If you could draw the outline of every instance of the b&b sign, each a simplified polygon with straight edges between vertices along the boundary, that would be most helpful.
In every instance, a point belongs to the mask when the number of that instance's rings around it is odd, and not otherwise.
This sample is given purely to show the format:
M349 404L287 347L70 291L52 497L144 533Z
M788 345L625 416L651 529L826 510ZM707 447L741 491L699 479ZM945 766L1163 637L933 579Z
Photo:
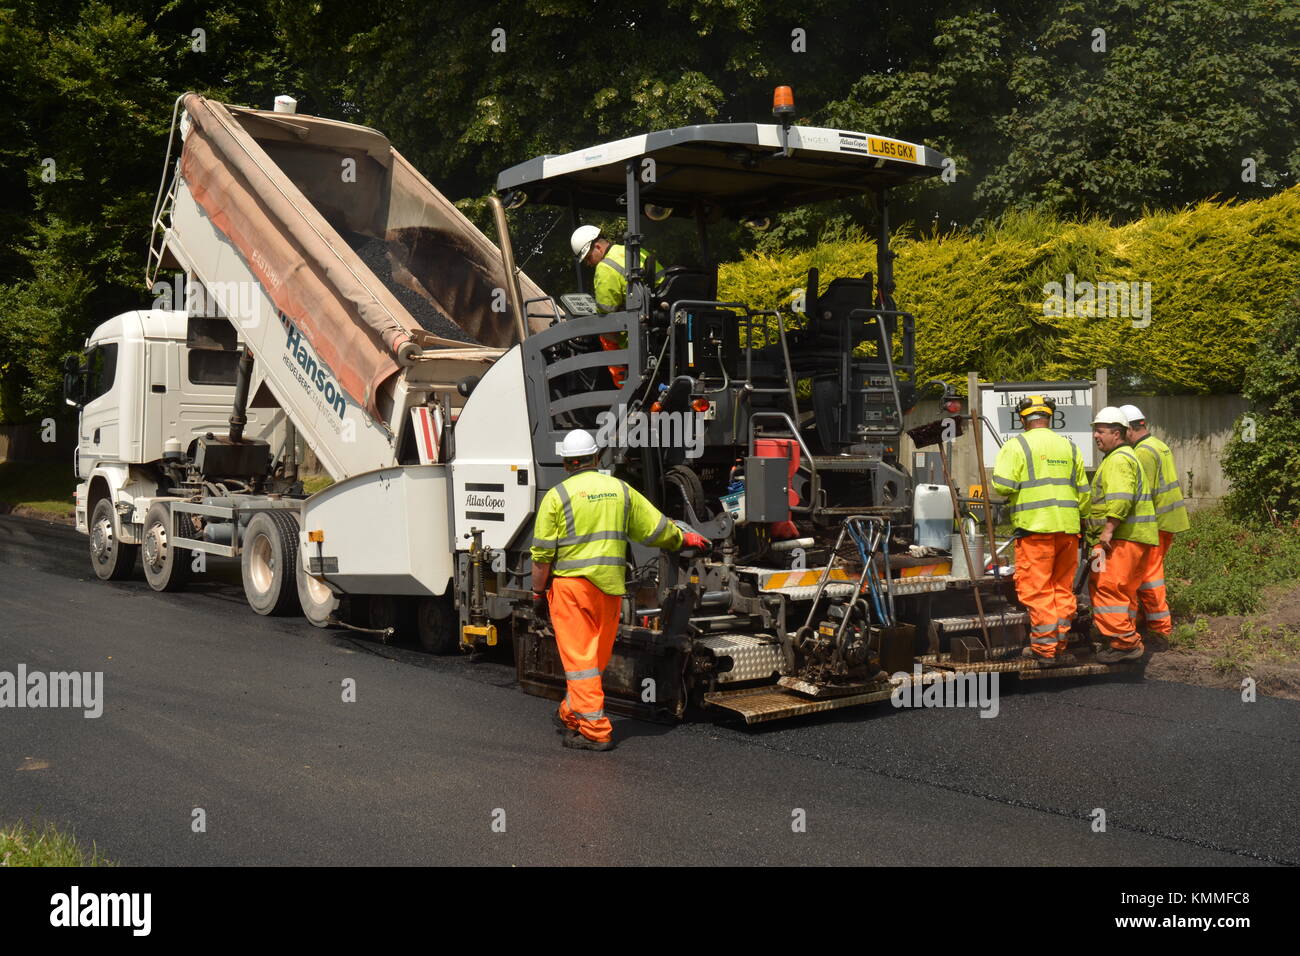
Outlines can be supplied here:
M1078 446L1086 469L1095 468L1095 449L1091 433L1093 390L1090 382L1071 381L1056 383L1003 383L980 386L982 411L1004 443L1023 433L1023 424L1015 409L1021 399L1031 395L1042 395L1054 400L1056 408L1051 427L1056 433L1069 438ZM986 425L983 437L985 461L990 469L998 451L998 443Z

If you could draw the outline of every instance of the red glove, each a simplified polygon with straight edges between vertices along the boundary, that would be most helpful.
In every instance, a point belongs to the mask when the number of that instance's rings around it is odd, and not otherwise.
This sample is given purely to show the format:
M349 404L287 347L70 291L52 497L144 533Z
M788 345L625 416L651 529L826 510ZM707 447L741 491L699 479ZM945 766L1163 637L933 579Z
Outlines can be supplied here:
M690 548L698 550L708 550L711 545L709 540L698 534L693 532L685 532L683 535L683 548Z

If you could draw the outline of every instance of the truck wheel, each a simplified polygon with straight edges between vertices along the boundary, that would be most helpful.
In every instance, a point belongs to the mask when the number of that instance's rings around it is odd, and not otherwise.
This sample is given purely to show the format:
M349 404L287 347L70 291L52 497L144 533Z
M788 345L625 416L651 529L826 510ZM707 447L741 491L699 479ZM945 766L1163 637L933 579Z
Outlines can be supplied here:
M118 519L110 499L105 497L98 500L93 510L89 532L89 544L91 563L97 577L103 580L119 580L128 576L133 569L139 545L123 543L118 536Z
M299 556L297 579L297 588L298 596L304 615L312 625L323 628L329 626L330 618L335 615L339 607L340 599L321 578L308 574L302 564Z
M241 568L246 597L253 610L262 615L285 615L298 611L297 571L299 546L297 517L289 512L279 510L259 512L251 519L244 533L241 560Z
M441 597L426 597L417 599L416 618L417 635L422 646L429 653L441 655L449 654L459 649L459 618L449 594Z
M175 547L170 530L170 508L166 503L158 502L150 507L144 520L144 532L140 549L141 561L147 583L155 591L173 591L181 589L190 578L191 562L190 551ZM183 516L178 516L178 520L185 520Z

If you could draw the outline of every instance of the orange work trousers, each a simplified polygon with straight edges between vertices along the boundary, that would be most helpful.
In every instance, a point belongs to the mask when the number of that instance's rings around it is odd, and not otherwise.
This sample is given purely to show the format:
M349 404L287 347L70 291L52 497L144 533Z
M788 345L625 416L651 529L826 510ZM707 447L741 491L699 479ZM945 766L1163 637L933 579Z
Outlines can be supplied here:
M1151 631L1169 637L1173 630L1171 614L1167 604L1167 596L1164 578L1164 559L1174 539L1173 532L1159 531L1160 544L1149 547L1147 559L1142 570L1142 581L1137 590L1138 604L1132 609L1135 619L1140 611L1145 617L1147 626Z
M1015 539L1015 583L1017 596L1029 613L1031 646L1038 656L1049 659L1066 650L1068 633L1077 608L1073 585L1078 566L1078 535L1069 533L1034 533Z
M1091 553L1090 592L1094 622L1099 632L1113 650L1127 650L1143 646L1135 626L1133 613L1138 604L1138 588L1142 581L1142 573L1152 546L1126 540L1113 539L1110 555L1103 555L1098 548Z
M615 388L621 389L628 370L626 366L608 366ZM609 351L618 350L624 348L617 337L606 336L602 335L599 339L604 350Z
M612 736L612 726L604 712L604 698L601 675L610 660L619 623L622 598L605 593L585 578L554 576L548 594L548 604L567 685L567 695L560 705L559 713L566 726L595 741L609 741Z

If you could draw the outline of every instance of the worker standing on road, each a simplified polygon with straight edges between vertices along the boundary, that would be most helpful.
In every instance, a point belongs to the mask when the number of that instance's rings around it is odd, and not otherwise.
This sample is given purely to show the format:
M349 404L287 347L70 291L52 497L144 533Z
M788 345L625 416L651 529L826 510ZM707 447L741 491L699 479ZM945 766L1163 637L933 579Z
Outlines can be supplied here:
M1094 623L1108 646L1096 655L1099 662L1108 663L1141 659L1145 648L1134 626L1132 611L1138 605L1137 593L1151 548L1158 543L1157 521L1151 496L1138 455L1127 443L1128 420L1118 408L1108 406L1097 413L1091 426L1096 446L1105 456L1093 479L1085 529L1092 548L1090 590Z
M1124 405L1120 410L1129 421L1128 438L1142 466L1146 485L1152 495L1157 520L1158 542L1149 552L1137 594L1149 630L1164 637L1171 635L1173 629L1164 580L1164 561L1175 535L1189 529L1190 524L1184 503L1174 458L1168 445L1150 433L1145 416L1136 405Z
M612 726L605 714L601 675L610 659L620 619L628 540L673 551L686 547L705 549L710 545L699 533L684 533L627 483L597 471L601 451L588 431L574 430L565 435L560 452L569 476L546 493L538 509L531 552L534 613L541 619L551 617L568 690L555 718L565 731L564 747L600 751L613 749Z
M1024 656L1043 662L1053 661L1066 652L1068 634L1076 609L1074 581L1078 566L1079 537L1081 528L1080 507L1087 499L1088 487L1081 453L1070 439L1056 434L1050 427L1056 404L1049 398L1036 394L1022 399L1015 408L1024 426L1024 433L1002 445L997 457L991 481L994 490L1008 498L1015 539L1015 583L1017 595L1029 614L1031 643L1023 651Z
M624 246L612 244L595 225L584 225L577 228L571 236L571 247L579 262L594 267L593 290L598 310L602 313L621 311L626 308L628 282L627 277L626 250ZM616 335L600 335L601 345L606 350L617 350L627 347L626 333ZM621 388L627 371L626 366L611 366L610 370L616 388ZM640 250L640 264L644 268L651 255L643 246ZM663 271L657 268L657 275Z

